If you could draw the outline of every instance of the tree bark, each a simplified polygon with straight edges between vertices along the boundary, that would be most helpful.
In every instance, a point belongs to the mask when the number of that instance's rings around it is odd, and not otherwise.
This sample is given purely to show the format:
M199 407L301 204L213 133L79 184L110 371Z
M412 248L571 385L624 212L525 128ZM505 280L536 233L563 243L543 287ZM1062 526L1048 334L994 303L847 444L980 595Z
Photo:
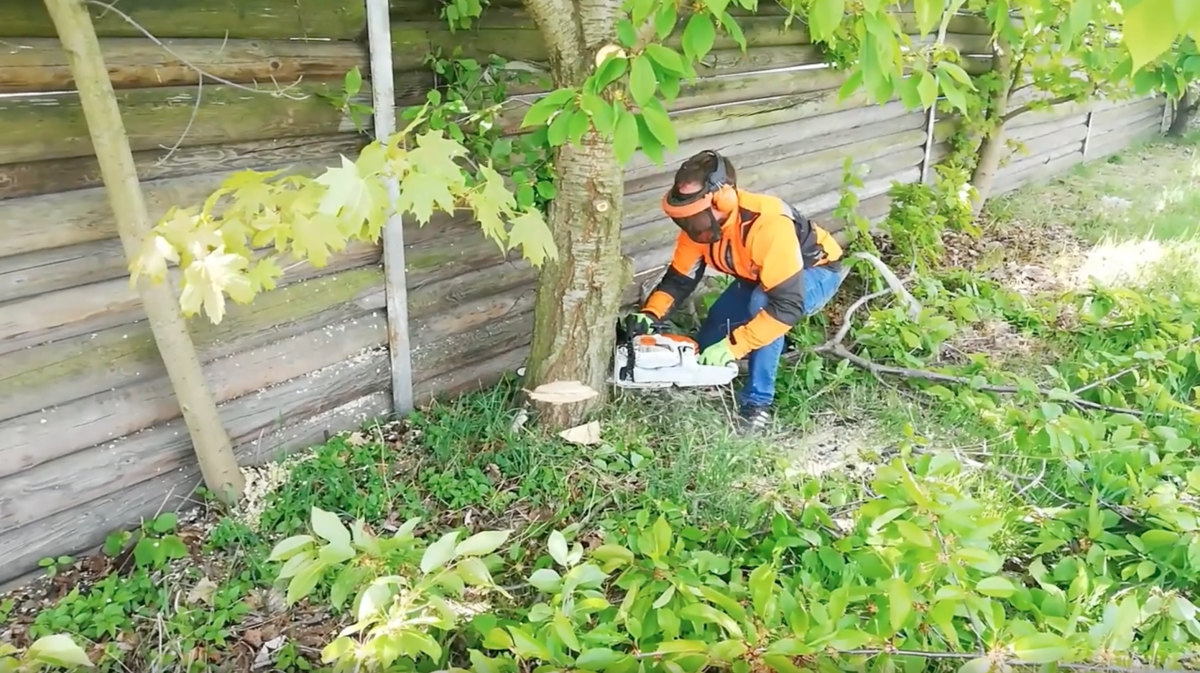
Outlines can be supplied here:
M977 194L972 206L974 216L978 217L991 193L1006 145L1006 117L1010 94L1016 85L1015 78L1019 72L1008 44L998 40L993 46L993 69L1004 84L993 93L989 106L989 128L982 138L977 155L977 161L972 176L972 182Z
M1183 136L1188 132L1192 118L1200 101L1195 100L1193 92L1186 88L1182 95L1174 104L1172 114L1172 120L1167 132L1168 137L1178 138Z
M596 390L600 395L584 402L556 405L534 402L539 422L551 430L580 425L592 411L607 400L615 334L614 326L622 295L632 279L631 264L621 253L621 227L623 215L623 173L608 142L593 129L576 145L565 145L556 150L557 197L550 205L549 222L560 257L547 263L540 271L532 348L525 375L527 390L558 381L577 381ZM614 43L620 0L524 0L546 43L555 86L580 86L591 71L595 53L606 44Z
M82 0L44 0L68 58L120 236L127 258L132 259L139 254L142 242L152 229L124 126L91 19ZM206 486L224 500L232 503L244 490L244 480L203 371L171 284L140 278L137 286L156 345L163 360L195 449Z

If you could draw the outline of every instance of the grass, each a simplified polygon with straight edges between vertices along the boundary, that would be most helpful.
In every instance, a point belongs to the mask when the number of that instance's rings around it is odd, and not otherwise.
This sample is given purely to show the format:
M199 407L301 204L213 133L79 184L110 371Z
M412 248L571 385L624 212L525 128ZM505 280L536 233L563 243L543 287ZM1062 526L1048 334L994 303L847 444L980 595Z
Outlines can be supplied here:
M257 660L278 671L308 670L345 615L329 611L327 589L290 608L274 579L279 567L266 560L275 541L307 531L313 506L364 521L376 532L394 531L411 517L421 517L417 533L430 536L457 526L477 530L513 528L516 542L530 545L555 530L573 526L592 540L631 527L646 506L677 512L697 528L727 531L745 537L767 523L775 510L791 511L812 499L803 486L813 474L847 489L833 504L842 509L877 497L869 483L876 465L941 446L980 471L965 482L990 512L1028 504L1034 493L1040 509L1079 490L1078 476L1044 479L1048 458L1029 458L1030 443L1004 421L1023 408L1017 401L978 397L937 398L894 379L874 378L845 365L808 355L780 370L778 399L779 428L767 436L745 437L731 430L731 400L699 392L622 394L602 415L603 442L583 447L514 425L513 382L426 409L401 422L363 427L279 464L252 471L249 500L235 512L208 505L178 520L169 515L148 523L135 536L114 536L108 555L51 565L52 577L0 600L0 636L22 645L40 635L68 631L84 641L102 670L250 670ZM990 282L1015 284L1016 269L1053 266L1045 251L1052 248L1078 271L1099 251L1150 240L1181 254L1194 244L1200 205L1194 137L1181 144L1150 144L994 202L983 246L1002 250ZM963 283L951 268L919 288L918 295L932 314L952 316L953 333L943 343L919 332L920 346L895 346L906 324L881 307L857 336L864 353L905 366L956 367L967 375L996 375L992 362L1046 381L1045 364L1053 364L1063 376L1100 370L1094 360L1102 338L1104 353L1126 354L1142 347L1142 333L1086 331L1043 303L1025 303L980 280ZM509 579L527 576L538 555L517 543L510 551ZM1162 262L1148 283L1158 288L1192 288L1189 272L1165 273ZM1029 551L1015 524L1006 527L997 544L1017 557ZM802 340L821 341L826 326L818 320L799 329ZM1136 390L1118 390L1120 404L1140 403ZM1172 391L1190 390L1193 372L1172 383Z

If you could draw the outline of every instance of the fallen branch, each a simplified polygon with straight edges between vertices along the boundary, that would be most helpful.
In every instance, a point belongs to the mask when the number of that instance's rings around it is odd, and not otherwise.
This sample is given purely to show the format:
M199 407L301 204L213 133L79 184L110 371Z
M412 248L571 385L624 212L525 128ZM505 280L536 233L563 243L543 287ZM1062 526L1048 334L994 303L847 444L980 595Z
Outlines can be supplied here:
M1002 394L1015 394L1023 391L1019 386L1002 384L977 384L969 378L927 370L879 364L852 353L843 343L850 330L854 313L873 300L889 294L894 294L907 305L910 318L916 320L921 310L920 305L904 286L912 277L901 280L883 262L873 255L860 252L851 256L867 259L886 281L889 288L861 297L849 306L836 333L825 343L812 349L814 353L830 358L844 360L877 376L887 375L932 382L969 386L981 391ZM1078 394L1110 380L1114 380L1134 369L1130 368L1073 391L1071 399L1066 401L1079 408L1114 413L1122 413L1140 417L1157 413L1102 404L1078 398ZM1050 397L1052 391L1039 387L1035 391L1043 396ZM1199 336L1182 345L1189 345L1200 342Z

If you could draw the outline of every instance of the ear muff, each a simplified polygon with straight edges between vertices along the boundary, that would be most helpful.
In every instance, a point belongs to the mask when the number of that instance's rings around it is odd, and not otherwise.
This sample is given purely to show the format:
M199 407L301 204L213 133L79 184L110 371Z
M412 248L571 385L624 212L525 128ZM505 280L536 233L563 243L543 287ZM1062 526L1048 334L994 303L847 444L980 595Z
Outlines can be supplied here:
M715 169L708 179L707 189L711 195L713 205L721 212L730 213L737 209L738 203L736 188L730 184L726 159L715 151L709 150L705 152L715 158Z

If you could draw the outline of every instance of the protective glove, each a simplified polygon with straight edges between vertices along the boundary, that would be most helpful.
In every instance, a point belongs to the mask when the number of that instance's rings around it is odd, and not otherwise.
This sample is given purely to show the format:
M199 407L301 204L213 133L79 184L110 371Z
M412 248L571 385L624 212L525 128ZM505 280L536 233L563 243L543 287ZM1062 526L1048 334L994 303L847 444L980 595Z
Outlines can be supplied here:
M626 324L629 325L634 335L647 334L651 333L657 326L657 322L654 317L647 313L641 311L628 314Z
M723 366L735 361L736 359L731 351L731 345L727 337L705 349L700 355L697 362L702 365Z

